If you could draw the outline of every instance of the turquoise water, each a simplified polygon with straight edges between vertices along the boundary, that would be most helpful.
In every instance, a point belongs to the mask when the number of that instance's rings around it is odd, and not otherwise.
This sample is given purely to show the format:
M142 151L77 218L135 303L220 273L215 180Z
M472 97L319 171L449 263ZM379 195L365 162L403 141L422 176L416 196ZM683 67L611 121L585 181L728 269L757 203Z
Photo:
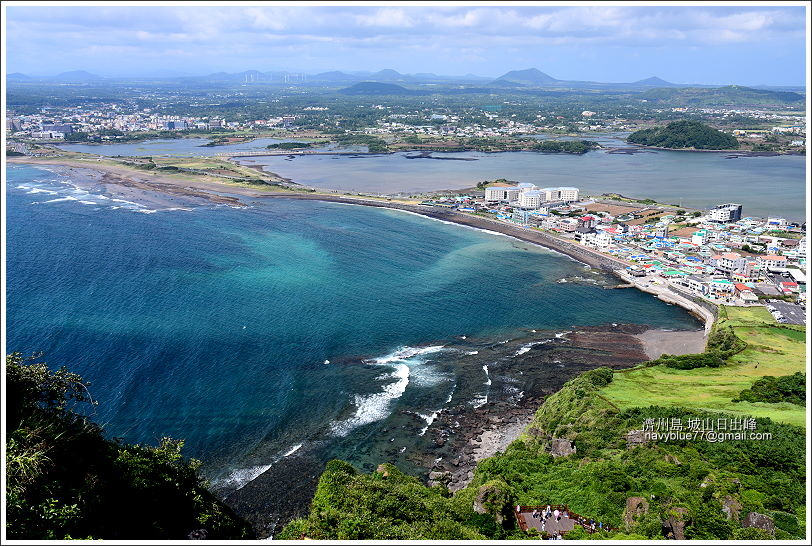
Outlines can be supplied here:
M597 286L555 282L562 277L585 273L583 266L563 256L513 239L394 211L311 201L253 201L250 207L194 206L187 210L159 210L115 200L74 185L78 181L28 165L7 169L7 351L42 351L52 365L67 365L92 382L91 393L99 402L96 417L112 435L152 444L165 435L186 439L186 454L206 461L206 475L221 483L243 482L294 449L311 444L340 445L341 455L361 463L363 447L398 411L435 412L451 400L465 404L493 388L478 363L472 372L463 362L465 343L496 343L522 329L564 330L576 325L634 323L674 329L697 329L698 322L681 310L634 290L605 290Z

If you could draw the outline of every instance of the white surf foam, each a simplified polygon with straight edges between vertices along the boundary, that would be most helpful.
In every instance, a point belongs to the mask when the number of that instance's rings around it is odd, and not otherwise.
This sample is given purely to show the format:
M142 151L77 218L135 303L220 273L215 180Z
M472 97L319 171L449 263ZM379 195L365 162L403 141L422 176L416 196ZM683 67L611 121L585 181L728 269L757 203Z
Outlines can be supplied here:
M267 464L235 469L227 477L217 480L213 484L214 487L232 488L236 490L240 489L270 468L273 464Z
M445 404L446 404L450 403L452 399L455 392L456 386L456 382L452 387L451 391L447 397Z
M292 447L282 454L274 457L270 463L266 464L234 469L228 476L214 480L212 484L214 488L223 488L237 490L245 486L246 484L255 479L270 468L280 460L293 454L304 445L300 443Z
M418 348L406 346L402 347L390 354L374 359L365 362L365 363L378 364L388 364L406 361L415 357L435 353L440 351L445 348L442 344L437 346L420 347Z
M439 410L433 412L430 414L424 414L418 413L417 415L426 421L426 425L423 427L419 433L419 436L423 436L427 431L429 427L436 419L439 413Z
M356 409L355 413L348 419L331 423L331 430L334 435L344 436L357 427L377 421L388 416L391 402L403 395L409 382L409 368L405 363L394 364L394 369L390 377L395 380L384 386L381 392L369 395L356 395L354 402Z
M486 378L486 382L485 384L489 387L492 383L489 373L488 367L487 365L483 365L483 369L485 373Z
M72 201L77 201L77 198L76 198L72 196L66 196L68 197L64 197L43 201L44 204L61 202Z
M303 444L298 444L290 449L281 456L283 457L287 457L291 455L297 451L301 448Z

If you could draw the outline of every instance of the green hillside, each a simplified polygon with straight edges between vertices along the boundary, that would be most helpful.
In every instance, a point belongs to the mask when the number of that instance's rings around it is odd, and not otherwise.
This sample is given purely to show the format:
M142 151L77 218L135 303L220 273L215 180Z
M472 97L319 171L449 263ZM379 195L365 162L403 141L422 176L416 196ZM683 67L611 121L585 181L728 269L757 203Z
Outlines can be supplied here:
M430 488L384 464L371 474L361 474L345 462L333 461L322 476L308 517L292 521L277 538L346 539L404 539L527 538L517 527L511 507L567 504L572 512L606 523L614 529L599 536L614 540L678 538L713 540L803 539L805 532L806 511L805 430L798 420L805 408L797 403L803 381L782 377L764 382L762 376L791 373L804 367L802 327L783 330L752 310L720 309L720 320L709 340L708 356L725 356L721 367L685 369L668 367L681 357L666 358L662 365L645 364L628 372L601 368L581 374L545 400L522 436L508 446L506 452L479 462L471 484L453 494L438 486ZM642 430L687 432L681 438L664 440L643 437ZM751 512L774 524L774 528L763 529L743 525ZM570 454L552 454L553 438L571 442L576 451ZM754 435L719 439L719 433L739 431L739 423ZM572 539L592 537L577 526L565 538ZM792 387L783 391L774 386L787 383ZM745 396L758 401L732 402ZM752 358L764 363L755 369ZM703 360L685 357L685 363Z
M716 88L657 88L648 90L642 93L640 97L651 102L665 103L675 106L730 105L777 105L782 104L803 106L804 96L798 93L786 91L776 91L732 85Z
M670 123L664 127L655 127L634 132L627 137L628 142L642 145L676 149L719 150L737 149L739 144L735 137L722 132L700 122L684 120Z

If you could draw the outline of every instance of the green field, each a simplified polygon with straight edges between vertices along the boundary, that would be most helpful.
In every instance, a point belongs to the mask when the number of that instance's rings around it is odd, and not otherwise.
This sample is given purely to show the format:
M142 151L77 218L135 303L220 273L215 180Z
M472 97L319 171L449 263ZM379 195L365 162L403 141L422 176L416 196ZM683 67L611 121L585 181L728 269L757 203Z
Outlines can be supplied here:
M720 411L736 414L770 418L776 421L805 427L805 408L788 403L774 404L766 403L732 402L738 393L751 386L759 378L765 376L781 376L805 371L805 327L779 325L764 307L745 308L721 307L718 326L732 326L737 336L747 342L748 348L732 357L727 365L719 368L699 368L691 370L679 370L658 366L637 369L624 373L615 373L613 382L601 390L601 394L621 409L654 405L670 407L678 406L709 411Z

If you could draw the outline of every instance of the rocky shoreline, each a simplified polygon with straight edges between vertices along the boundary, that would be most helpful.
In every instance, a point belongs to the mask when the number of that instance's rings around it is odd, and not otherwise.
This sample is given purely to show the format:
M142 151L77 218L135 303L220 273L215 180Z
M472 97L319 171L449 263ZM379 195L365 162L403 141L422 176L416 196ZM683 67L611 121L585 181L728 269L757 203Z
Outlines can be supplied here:
M640 336L649 328L637 325L612 325L597 327L580 327L571 332L552 334L519 353L514 345L501 350L514 350L515 356L500 359L499 368L493 370L494 383L508 384L510 378L522 377L524 389L519 395L497 397L476 407L469 405L468 400L445 407L424 431L429 447L408 454L410 462L426 471L424 478L447 485L451 490L460 489L470 482L477 462L502 451L522 433L545 398L560 389L565 382L585 371L603 366L619 369L627 368L649 359L649 352ZM275 192L230 185L162 178L99 165L66 163L67 168L79 168L102 173L93 177L96 183L113 193L125 191L133 199L133 192L148 196L153 192L163 194L165 199L178 197L232 205L244 205L242 198L280 198L323 201L400 210L443 221L502 234L556 251L591 267L613 274L627 267L625 263L539 231L478 216L422 205L379 199L319 193ZM320 459L304 449L301 453L285 458L242 488L225 495L226 502L243 516L264 536L274 535L288 520L306 514L322 465ZM60 164L54 161L17 161L55 165ZM534 340L528 339L512 341L523 343Z
M546 397L558 391L568 381L585 371L603 366L618 369L629 368L649 359L645 345L639 336L650 329L643 326L626 324L608 327L582 327L555 337L553 343L542 343L535 345L523 355L512 358L507 367L500 368L500 373L527 376L531 387L518 399L496 400L475 408L457 406L444 409L430 426L427 434L433 441L428 453L433 459L426 461L429 468L428 483L445 484L452 492L464 487L472 480L476 463L506 449L509 444L521 435Z
M457 365L463 366L470 359L477 359L467 369L481 373L482 363L488 363L493 383L489 401L473 405L469 392L446 405L427 427L422 417L409 410L401 410L381 431L368 430L363 433L365 447L377 444L365 457L370 459L362 470L373 470L379 463L390 462L430 485L442 484L454 492L469 484L479 461L505 451L510 443L520 437L545 399L582 372L603 366L618 369L630 368L648 359L645 343L640 336L652 331L644 325L619 324L587 327L575 327L566 332L533 331L506 342L493 341L488 348L478 345L480 354L462 359ZM223 495L226 503L251 522L261 536L273 536L291 519L306 515L325 461L335 457L326 440L320 440L275 463L267 470L241 488ZM401 453L402 437L417 437L422 426L426 426L420 442L412 443L406 453Z

